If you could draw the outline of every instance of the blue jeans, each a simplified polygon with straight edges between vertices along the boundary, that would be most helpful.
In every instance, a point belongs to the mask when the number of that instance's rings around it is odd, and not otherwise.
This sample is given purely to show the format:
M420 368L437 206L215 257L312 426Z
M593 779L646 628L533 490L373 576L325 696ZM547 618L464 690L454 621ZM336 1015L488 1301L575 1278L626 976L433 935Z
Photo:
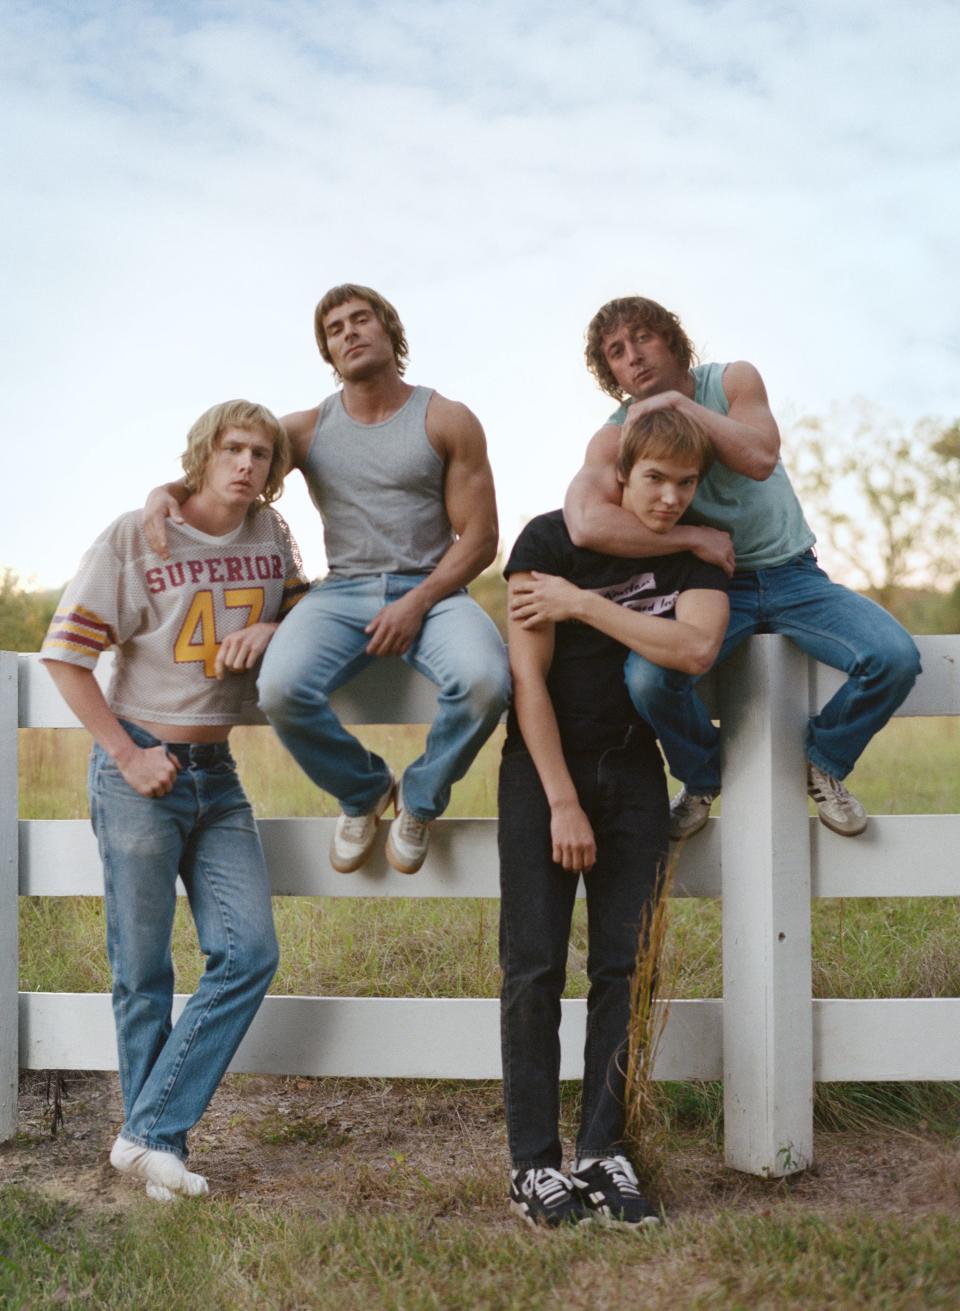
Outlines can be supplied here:
M108 951L113 978L112 992L125 1120L122 1136L143 1146L185 1158L187 1133L202 1115L261 1002L278 964L268 876L253 815L239 781L228 745L166 744L182 765L172 792L160 798L142 797L128 785L107 753L94 745L89 770L91 817L104 869ZM171 943L178 873L186 889L207 968L176 1024L170 1025L174 983ZM158 740L138 726L124 722L126 730L139 746L155 746Z
M501 1019L503 1082L509 1144L513 1168L561 1166L562 1152L559 1134L560 1019L572 912L579 878L552 861L549 806L533 760L524 749L503 756L499 784ZM651 905L668 844L668 802L662 763L647 743L639 750L631 744L601 753L567 753L567 762L581 804L592 825L597 843L597 863L584 877L588 918L588 1000L581 1118L577 1141L577 1156L605 1156L623 1152L625 1060L631 988L644 912Z
M422 581L424 575L378 575L352 579L328 579L313 588L285 619L265 652L258 685L261 706L281 740L313 782L336 798L346 815L370 813L388 785L389 770L387 763L346 730L329 704L330 695L378 657L366 654L366 627L383 606L403 596ZM432 606L412 647L402 658L439 687L438 709L422 755L406 769L403 779L403 805L421 821L433 820L447 808L452 783L461 778L498 722L509 699L509 672L504 644L492 620L461 590Z
M729 587L730 619L717 664L728 658L746 637L756 633L783 633L820 662L848 673L849 678L808 725L805 744L808 760L838 780L847 776L872 737L884 726L909 693L920 670L919 652L908 633L879 605L828 579L809 551L775 568L734 574ZM624 667L627 686L634 705L657 733L673 775L694 793L719 790L721 778L719 734L695 689L695 678L662 668L631 652Z

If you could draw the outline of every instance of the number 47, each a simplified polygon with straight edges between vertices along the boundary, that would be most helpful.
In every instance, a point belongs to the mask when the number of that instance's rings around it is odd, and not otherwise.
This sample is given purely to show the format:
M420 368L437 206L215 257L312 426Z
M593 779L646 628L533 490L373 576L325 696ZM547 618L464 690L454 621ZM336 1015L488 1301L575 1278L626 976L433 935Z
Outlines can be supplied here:
M205 677L215 678L215 663L220 644L216 631L213 593L207 589L195 594L174 645L174 658L177 663L203 662ZM243 627L249 627L258 622L264 606L264 593L261 587L226 589L224 593L224 605L230 608L248 608L248 615Z

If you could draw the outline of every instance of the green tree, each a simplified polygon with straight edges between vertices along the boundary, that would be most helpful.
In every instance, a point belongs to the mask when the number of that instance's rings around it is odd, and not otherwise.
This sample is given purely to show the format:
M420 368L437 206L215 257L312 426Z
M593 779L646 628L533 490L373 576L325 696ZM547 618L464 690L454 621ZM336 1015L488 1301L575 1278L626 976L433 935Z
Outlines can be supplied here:
M852 585L868 592L882 604L896 611L898 590L911 587L947 589L960 579L960 519L956 510L960 488L960 427L924 417L908 428L901 420L860 399L848 405L834 408L828 417L805 416L789 427L784 439L785 459L811 526L834 559L830 564Z
M14 570L4 566L0 571L0 649L14 651L27 652L39 650L45 633L56 606L58 593L54 591L31 591L26 588Z

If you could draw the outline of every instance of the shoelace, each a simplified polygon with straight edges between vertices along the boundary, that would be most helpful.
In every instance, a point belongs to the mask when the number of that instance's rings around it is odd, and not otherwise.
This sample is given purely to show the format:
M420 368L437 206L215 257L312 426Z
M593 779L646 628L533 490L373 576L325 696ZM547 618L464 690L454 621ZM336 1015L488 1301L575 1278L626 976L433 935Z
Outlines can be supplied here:
M364 840L366 836L373 817L369 815L362 815L358 816L343 816L343 822L341 828L341 836L348 841Z
M407 811L403 809L399 835L402 840L419 845L424 841L427 829L427 824L418 820Z
M852 801L851 795L843 782L825 773L820 772L819 776L811 776L808 791L815 801L824 801L828 799L824 792L824 787L837 800L844 805Z
M600 1160L598 1164L610 1178L622 1195L640 1197L637 1179L629 1162L625 1157L618 1156Z
M537 1196L546 1206L558 1203L564 1195L572 1191L572 1183L560 1172L550 1167L543 1167L528 1172L521 1185L521 1191L528 1197Z

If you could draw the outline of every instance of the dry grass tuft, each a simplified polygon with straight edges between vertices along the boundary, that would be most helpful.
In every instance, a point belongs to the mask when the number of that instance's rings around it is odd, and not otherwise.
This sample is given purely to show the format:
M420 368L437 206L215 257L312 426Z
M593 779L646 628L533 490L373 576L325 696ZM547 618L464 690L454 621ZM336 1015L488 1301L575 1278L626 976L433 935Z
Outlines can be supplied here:
M677 857L674 851L660 873L657 898L646 907L642 918L637 964L631 987L631 1014L628 1034L626 1084L626 1131L632 1157L642 1184L654 1195L662 1194L665 1186L664 1169L669 1137L663 1090L653 1077L654 1066L669 1014L669 998L675 994L681 960L675 952L666 957L664 951L670 894Z

